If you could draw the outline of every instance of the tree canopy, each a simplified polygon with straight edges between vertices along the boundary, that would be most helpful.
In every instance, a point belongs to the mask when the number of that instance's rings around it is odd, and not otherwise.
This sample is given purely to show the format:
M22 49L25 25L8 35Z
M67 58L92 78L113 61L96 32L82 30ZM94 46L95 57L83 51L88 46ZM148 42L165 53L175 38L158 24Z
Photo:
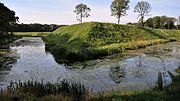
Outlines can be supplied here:
M145 22L145 26L153 28L155 28L160 29L158 28L163 29L171 29L176 28L175 25L176 19L174 17L160 16L156 16L152 18L150 18Z
M82 3L78 5L77 4L74 11L77 15L77 20L81 22L82 23L83 22L83 18L87 18L91 15L88 13L92 10L85 4Z
M11 25L17 22L18 21L18 17L15 16L15 12L6 7L3 3L0 3L0 33L5 33L9 31Z
M118 25L120 22L121 15L122 16L126 15L126 12L129 8L128 3L131 1L127 0L114 0L111 5L110 7L111 9L111 15L117 17L118 19Z
M140 20L139 21L141 26L144 26L144 18L146 15L147 17L151 10L151 7L149 3L148 2L140 1L142 2L138 2L134 9L134 12L140 13L138 15L138 19L140 16Z

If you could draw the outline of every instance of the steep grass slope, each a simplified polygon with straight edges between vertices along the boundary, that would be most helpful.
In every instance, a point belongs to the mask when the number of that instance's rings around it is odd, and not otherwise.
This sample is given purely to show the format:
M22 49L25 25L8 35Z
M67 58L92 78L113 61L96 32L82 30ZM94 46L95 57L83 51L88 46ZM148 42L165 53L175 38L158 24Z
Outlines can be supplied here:
M166 42L170 40L179 40L180 38L180 31L172 30L162 30L143 28L135 26L119 25L110 23L88 22L89 23L85 23L68 26L62 27L58 29L51 34L44 38L44 39L46 43L46 49L47 49L52 52L52 53L56 58L59 62L67 62L82 61L92 59L100 58L100 57L109 55L122 52L126 49L135 49L155 44L162 43Z

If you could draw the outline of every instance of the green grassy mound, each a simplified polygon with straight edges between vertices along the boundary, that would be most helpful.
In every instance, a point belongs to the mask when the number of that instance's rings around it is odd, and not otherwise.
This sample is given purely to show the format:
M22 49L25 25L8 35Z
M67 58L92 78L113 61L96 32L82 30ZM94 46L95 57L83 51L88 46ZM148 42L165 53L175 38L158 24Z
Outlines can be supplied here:
M44 38L44 39L46 43L46 49L50 51L55 57L58 62L66 62L83 61L87 60L100 58L104 56L111 55L116 53L120 53L127 49L136 49L141 48L152 45L162 43L166 43L164 42L179 40L180 38L180 31L176 30L159 30L155 29L143 28L135 26L121 25L109 23L89 22L85 23L68 26L62 27L58 29Z

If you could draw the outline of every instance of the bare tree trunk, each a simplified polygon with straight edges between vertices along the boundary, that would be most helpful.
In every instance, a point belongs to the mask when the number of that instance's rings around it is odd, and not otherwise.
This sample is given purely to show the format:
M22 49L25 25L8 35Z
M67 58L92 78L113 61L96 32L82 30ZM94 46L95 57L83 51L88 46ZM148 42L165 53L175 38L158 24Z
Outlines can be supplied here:
M144 19L144 16L142 16L141 19L141 26L144 27L144 21L143 23Z
M118 19L118 24L120 24L120 16Z
M82 23L83 22L82 18L83 20L83 13L81 11L81 18L80 22Z
M120 24L120 17L122 16L118 15L118 24Z

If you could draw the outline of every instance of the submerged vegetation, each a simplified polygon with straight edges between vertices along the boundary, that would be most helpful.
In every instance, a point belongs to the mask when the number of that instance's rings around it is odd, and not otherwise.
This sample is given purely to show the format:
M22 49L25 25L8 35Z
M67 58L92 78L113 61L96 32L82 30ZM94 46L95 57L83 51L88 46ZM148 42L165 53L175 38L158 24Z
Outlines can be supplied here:
M177 70L176 68L176 72L179 73L180 73L180 66Z
M9 54L11 54L9 50L1 50L0 48L0 71L3 70L11 69L10 68L9 64L11 64L15 62L16 62L16 61L15 57L9 57Z
M10 53L9 47L11 42L15 41L18 37L19 39L19 36L15 36L11 34L8 34L4 35L0 35L0 36L2 39L0 41L0 70L9 69L9 66L8 65L15 62L17 60L15 58L11 56L12 57L9 57Z
M1 35L0 33L0 49L9 49L9 44L14 41L18 38L21 36L14 36L13 34L9 34Z
M108 23L90 22L86 23L85 23L68 26L62 27L58 29L44 38L46 45L46 49L52 52L58 62L66 62L71 63L77 61L82 61L99 58L117 53L121 53L129 49L134 49L143 48L147 46L163 43L171 41L175 41L180 39L180 31L176 30L167 30L153 29L145 28L134 26L121 25Z

